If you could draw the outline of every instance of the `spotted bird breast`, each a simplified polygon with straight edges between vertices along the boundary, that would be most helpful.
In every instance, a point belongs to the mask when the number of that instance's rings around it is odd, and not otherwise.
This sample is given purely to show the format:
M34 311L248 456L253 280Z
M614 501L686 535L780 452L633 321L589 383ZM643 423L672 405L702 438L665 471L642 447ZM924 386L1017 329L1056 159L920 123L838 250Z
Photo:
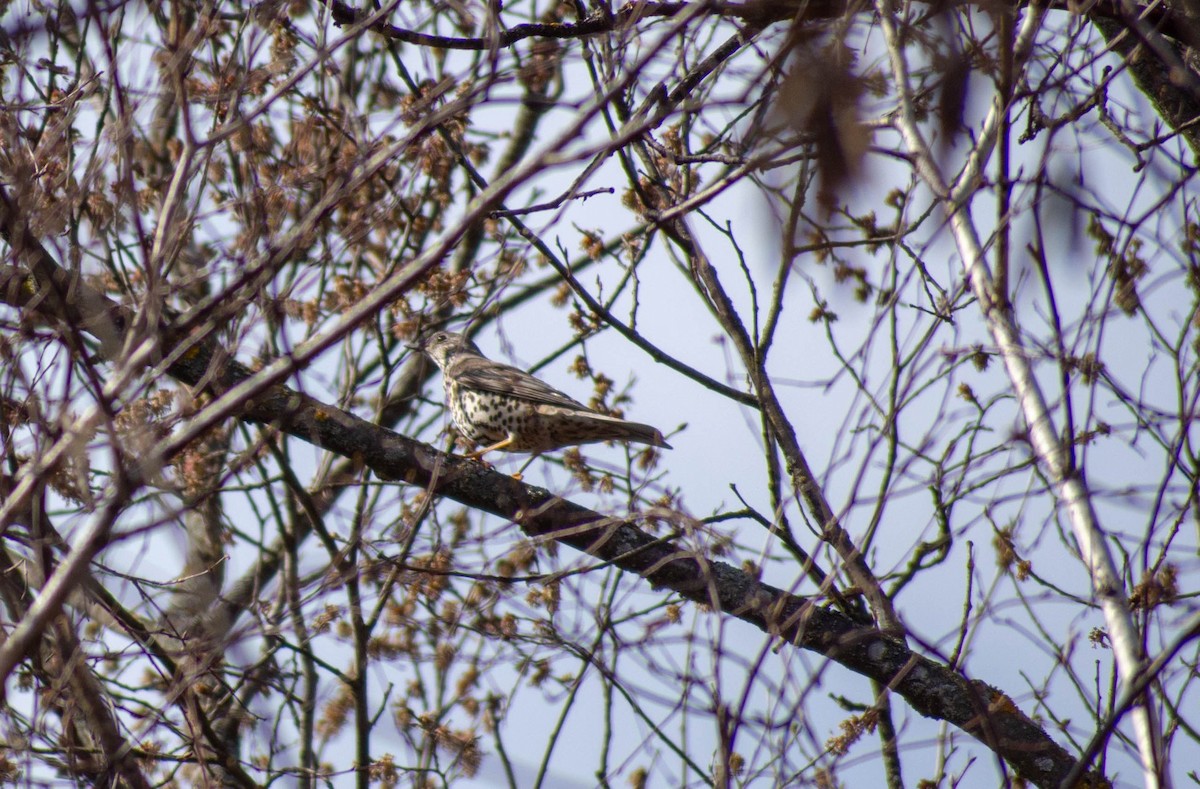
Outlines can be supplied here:
M506 438L517 420L509 398L502 398L489 393L484 393L456 384L447 383L446 388L447 400L451 405L452 417L459 432L468 439L478 444L488 444L497 442Z
M512 436L512 442L504 447L504 451L517 452L542 451L556 447L545 423L534 404L519 398L507 397L490 392L483 392L456 384L448 384L446 388L447 400L451 405L452 417L460 433L477 444L494 444Z

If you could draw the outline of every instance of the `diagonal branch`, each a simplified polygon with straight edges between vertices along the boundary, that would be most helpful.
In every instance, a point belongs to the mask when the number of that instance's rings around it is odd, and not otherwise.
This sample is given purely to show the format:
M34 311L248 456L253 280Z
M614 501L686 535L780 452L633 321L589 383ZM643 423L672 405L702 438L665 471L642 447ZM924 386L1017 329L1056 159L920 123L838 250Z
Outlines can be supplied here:
M168 374L189 385L206 384L222 396L195 417L206 424L232 417L259 424L269 424L290 435L343 456L358 458L380 477L420 486L470 507L514 521L529 537L556 541L645 578L654 588L663 588L738 619L784 641L821 654L903 696L919 713L952 723L993 750L1036 786L1055 787L1076 761L1000 691L913 652L904 643L846 615L761 582L741 570L649 534L636 526L637 518L610 518L467 460L448 455L279 384L272 384L271 368L255 374L234 361L209 365L215 359L228 359L211 339L191 339L198 344L167 367ZM28 273L20 269L0 266L0 300L60 324L68 316L56 314L48 301L26 287ZM90 300L90 308L103 310L117 326L127 326L132 317L120 304ZM62 307L83 318L70 293L79 291L67 287ZM654 511L654 518L682 525L678 512ZM58 268L54 278L69 285L72 276ZM177 339L164 329L166 348ZM250 397L231 396L238 392L254 392Z

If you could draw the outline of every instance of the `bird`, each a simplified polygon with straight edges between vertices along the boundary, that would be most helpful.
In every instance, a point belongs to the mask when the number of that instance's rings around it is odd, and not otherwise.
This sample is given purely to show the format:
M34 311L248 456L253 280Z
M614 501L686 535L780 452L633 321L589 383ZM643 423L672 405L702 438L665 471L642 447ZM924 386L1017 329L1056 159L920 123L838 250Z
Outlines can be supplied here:
M569 446L611 440L634 442L670 449L661 432L654 427L599 413L518 368L487 359L475 344L463 335L448 331L437 331L424 336L416 347L424 352L441 371L447 406L458 431L472 442L486 446L467 455L475 460L492 451L541 453Z

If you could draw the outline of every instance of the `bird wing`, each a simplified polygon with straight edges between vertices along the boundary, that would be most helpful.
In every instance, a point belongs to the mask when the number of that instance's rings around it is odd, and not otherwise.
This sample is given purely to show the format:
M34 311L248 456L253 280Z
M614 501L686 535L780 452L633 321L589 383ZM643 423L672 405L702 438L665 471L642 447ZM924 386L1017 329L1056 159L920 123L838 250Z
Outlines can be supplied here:
M595 412L574 399L518 368L489 360L481 356L459 354L451 363L447 372L459 384L475 389L500 394L508 394L541 404L551 405L591 413Z

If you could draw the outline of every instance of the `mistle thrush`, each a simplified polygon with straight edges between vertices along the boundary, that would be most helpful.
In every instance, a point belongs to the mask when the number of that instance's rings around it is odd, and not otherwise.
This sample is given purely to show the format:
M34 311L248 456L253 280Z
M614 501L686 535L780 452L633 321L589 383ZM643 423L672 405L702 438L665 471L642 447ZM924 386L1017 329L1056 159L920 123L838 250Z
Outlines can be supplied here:
M475 458L494 450L539 453L567 446L610 440L631 441L670 449L657 428L598 413L518 368L486 359L472 342L462 335L438 330L425 338L419 346L441 370L447 404L458 431L468 439L485 447L471 454Z

